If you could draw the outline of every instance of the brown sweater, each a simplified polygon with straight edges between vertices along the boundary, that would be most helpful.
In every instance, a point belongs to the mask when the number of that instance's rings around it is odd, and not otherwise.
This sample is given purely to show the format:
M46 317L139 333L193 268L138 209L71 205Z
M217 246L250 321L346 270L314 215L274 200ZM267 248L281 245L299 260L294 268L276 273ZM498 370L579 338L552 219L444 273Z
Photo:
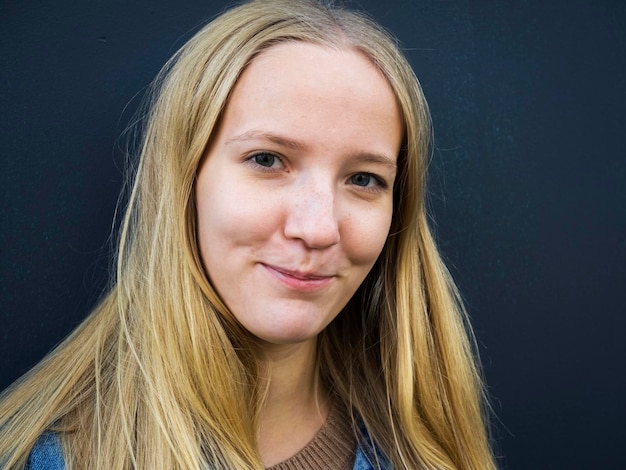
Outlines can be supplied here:
M346 410L336 400L326 421L314 437L306 446L293 456L286 460L270 467L266 470L349 470L353 468L357 444L350 418Z

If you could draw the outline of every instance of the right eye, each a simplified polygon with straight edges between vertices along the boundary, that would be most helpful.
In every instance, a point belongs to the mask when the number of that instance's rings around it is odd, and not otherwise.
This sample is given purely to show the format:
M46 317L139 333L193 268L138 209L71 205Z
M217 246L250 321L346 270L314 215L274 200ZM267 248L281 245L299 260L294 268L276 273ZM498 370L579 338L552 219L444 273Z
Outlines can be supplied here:
M279 157L271 153L265 152L261 152L251 155L248 160L259 166L270 169L271 168L280 168L283 166L281 161Z

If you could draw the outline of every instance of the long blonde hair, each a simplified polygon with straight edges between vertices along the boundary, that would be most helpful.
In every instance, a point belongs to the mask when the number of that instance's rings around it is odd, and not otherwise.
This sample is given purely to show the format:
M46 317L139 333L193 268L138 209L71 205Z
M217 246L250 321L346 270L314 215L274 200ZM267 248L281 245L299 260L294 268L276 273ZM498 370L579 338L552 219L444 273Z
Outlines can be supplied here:
M379 260L350 302L318 339L319 380L352 412L354 419L396 468L477 469L495 468L488 441L483 390L470 331L456 289L440 257L428 227L425 205L425 178L431 130L428 109L416 77L391 36L364 15L309 0L259 0L231 9L200 30L165 66L154 83L146 113L140 159L121 230L116 271L110 291L88 318L34 369L3 393L0 405L0 463L12 468L23 466L36 439L47 428L59 434L68 468L117 470L136 468L190 469L194 468L263 469L256 445L256 433L263 396L253 344L208 282L198 251L194 191L196 172L235 83L247 64L264 49L283 41L305 41L329 47L357 49L373 61L392 85L403 117L405 132L394 193L394 210L391 232Z

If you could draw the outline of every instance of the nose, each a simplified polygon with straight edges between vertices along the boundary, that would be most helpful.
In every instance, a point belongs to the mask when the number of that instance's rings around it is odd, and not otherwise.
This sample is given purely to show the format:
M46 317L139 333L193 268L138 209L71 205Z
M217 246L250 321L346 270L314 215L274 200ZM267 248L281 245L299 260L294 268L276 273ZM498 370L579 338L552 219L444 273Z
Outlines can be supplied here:
M320 184L305 184L299 186L298 190L292 195L293 201L285 201L289 205L285 224L284 233L287 238L301 240L309 249L324 249L337 244L340 238L339 224L336 212L336 196L333 189Z

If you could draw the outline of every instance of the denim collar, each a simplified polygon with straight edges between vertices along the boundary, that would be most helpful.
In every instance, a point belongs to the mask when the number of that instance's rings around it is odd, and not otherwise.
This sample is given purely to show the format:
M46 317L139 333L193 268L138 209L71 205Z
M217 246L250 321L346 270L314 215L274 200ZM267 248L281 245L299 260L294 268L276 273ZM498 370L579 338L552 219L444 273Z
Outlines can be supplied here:
M56 433L48 431L42 434L31 451L25 470L64 470L65 466L61 448L60 439ZM358 444L353 470L392 470L393 468L385 456L375 445L363 425L361 425L363 440Z

